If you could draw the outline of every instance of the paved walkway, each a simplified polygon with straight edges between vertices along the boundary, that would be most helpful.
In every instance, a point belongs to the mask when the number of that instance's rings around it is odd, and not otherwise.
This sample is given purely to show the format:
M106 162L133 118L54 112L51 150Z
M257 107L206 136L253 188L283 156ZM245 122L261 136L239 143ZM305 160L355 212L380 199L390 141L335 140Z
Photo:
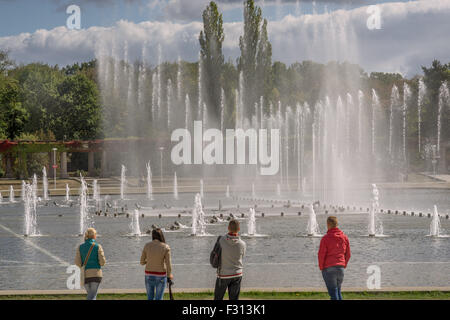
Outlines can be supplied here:
M342 292L406 292L429 291L435 291L450 292L450 287L385 287L380 289L370 290L366 288L350 288L342 288ZM85 290L0 290L0 295L55 295L86 294ZM327 292L325 288L309 288L306 287L302 288L242 288L241 292L259 291L262 292ZM99 294L145 294L146 292L144 288L140 289L99 289ZM174 288L173 293L194 293L213 292L213 288Z

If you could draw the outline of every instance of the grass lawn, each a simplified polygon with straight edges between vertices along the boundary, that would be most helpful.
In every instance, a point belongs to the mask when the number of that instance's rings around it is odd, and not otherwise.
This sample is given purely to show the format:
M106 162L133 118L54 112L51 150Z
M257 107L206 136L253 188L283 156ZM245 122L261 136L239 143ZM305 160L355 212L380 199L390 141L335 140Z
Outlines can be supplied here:
M343 298L349 300L375 300L379 299L390 300L433 299L444 300L450 300L450 292L434 291L416 291L408 292L343 292ZM328 294L323 292L256 292L242 292L239 299L246 300L256 300L260 299L271 300L277 299L292 300L329 300ZM68 294L64 295L20 295L0 296L0 300L81 300L85 299L85 295L75 294ZM146 294L98 294L98 300L146 300ZM199 293L174 293L174 299L179 300L212 300L213 296L213 292L201 292ZM165 293L165 301L170 297ZM227 295L225 298L228 299Z

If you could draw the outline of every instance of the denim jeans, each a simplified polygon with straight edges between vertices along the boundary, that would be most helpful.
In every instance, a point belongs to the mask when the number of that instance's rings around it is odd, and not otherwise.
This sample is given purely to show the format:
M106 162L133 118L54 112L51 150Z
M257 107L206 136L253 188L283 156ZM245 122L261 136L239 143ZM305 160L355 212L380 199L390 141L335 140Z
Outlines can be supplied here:
M338 266L333 266L322 270L322 275L328 290L331 300L342 300L341 290L341 286L344 278L344 267Z
M96 300L98 290L100 283L98 282L88 282L90 283L85 283L84 286L87 292L87 300Z
M163 300L164 292L166 285L167 281L167 277L160 277L149 275L145 275L145 283L147 292L148 300Z
M223 300L225 293L228 287L229 300L238 300L239 298L241 283L242 277L235 277L237 278L223 279L217 278L215 287L214 296L214 300Z

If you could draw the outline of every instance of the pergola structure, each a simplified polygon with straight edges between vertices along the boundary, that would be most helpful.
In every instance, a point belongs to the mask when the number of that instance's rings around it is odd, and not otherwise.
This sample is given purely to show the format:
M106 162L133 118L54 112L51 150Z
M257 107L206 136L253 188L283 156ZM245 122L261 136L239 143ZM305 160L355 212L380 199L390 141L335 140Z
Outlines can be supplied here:
M12 165L17 157L21 161L26 161L26 155L30 153L47 153L49 161L48 170L48 176L53 178L53 166L57 165L59 169L59 178L68 178L67 165L67 154L77 152L88 153L88 176L95 176L95 168L94 157L95 153L99 153L101 158L100 165L100 177L108 177L108 156L112 156L116 153L147 149L150 144L154 144L157 141L141 138L127 138L125 139L111 139L83 141L78 140L68 141L18 141L0 140L0 154L2 154L2 165L5 170L5 176L12 179L13 175ZM60 164L54 163L53 149L59 154Z

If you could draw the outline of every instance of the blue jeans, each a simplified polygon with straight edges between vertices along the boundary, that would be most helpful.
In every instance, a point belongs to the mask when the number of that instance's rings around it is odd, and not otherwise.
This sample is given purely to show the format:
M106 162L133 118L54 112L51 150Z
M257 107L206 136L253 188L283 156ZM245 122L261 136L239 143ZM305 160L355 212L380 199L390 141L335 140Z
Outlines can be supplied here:
M96 300L98 290L100 283L98 282L88 282L90 283L85 283L84 286L87 292L87 300Z
M331 300L342 300L341 290L341 286L344 278L344 267L338 266L333 266L322 270L322 275L328 290Z
M167 277L160 277L149 275L145 275L145 283L147 292L148 300L163 300L164 292L166 285L167 281ZM156 295L155 293L156 290Z

